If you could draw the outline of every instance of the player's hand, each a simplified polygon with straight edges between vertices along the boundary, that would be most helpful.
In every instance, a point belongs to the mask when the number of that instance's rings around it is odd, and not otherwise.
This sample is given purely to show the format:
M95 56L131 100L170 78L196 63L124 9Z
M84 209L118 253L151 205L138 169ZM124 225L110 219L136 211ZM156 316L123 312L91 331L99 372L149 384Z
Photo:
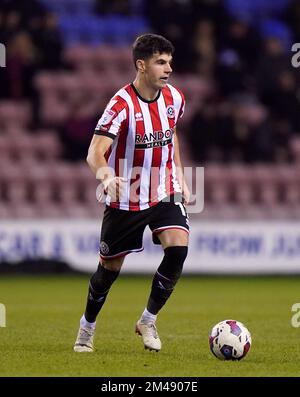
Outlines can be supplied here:
M183 200L184 200L183 204L185 205L189 204L190 198L191 195L188 187L186 183L184 182L182 190Z
M127 180L125 178L121 177L113 177L108 180L103 182L105 189L105 190L110 197L112 202L119 201L122 195L125 193L126 185Z

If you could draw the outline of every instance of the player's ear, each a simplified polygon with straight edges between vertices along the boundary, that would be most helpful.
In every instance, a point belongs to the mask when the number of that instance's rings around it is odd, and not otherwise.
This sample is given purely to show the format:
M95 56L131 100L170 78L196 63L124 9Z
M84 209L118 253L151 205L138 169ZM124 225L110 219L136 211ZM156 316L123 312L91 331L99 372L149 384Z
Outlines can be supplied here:
M140 59L139 58L136 62L136 64L137 70L141 72L142 73L144 73L145 69L145 61Z

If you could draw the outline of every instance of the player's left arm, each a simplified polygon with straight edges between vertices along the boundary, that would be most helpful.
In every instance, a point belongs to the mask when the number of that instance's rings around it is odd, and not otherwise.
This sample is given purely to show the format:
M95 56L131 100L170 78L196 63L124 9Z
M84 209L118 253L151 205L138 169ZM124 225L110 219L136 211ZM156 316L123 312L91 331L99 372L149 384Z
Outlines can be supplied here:
M176 167L176 171L179 183L182 189L182 192L184 200L184 204L188 204L189 202L190 197L190 193L189 189L185 180L183 169L181 161L180 152L179 141L177 132L175 127L174 132L174 162Z

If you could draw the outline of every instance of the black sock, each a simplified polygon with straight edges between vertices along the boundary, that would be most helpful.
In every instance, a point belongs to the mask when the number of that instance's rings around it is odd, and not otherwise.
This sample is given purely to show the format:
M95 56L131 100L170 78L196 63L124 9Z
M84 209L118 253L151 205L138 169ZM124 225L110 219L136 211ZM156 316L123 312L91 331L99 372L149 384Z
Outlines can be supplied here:
M118 276L120 271L112 271L105 268L99 263L98 269L91 278L90 281L85 314L85 319L89 322L95 322L96 318L102 307L105 301L111 286Z
M184 246L172 246L174 247L169 247L164 250L165 254L163 260L153 278L152 286L150 296L147 305L147 310L151 313L156 315L159 311L164 305L169 298L172 293L177 282L181 275L184 261L187 255L188 247Z

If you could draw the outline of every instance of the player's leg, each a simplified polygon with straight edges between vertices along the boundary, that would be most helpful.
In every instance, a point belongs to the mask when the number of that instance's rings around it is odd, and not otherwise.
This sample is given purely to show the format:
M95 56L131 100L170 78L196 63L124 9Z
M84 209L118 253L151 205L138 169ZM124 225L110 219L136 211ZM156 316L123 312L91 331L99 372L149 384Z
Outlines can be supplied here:
M158 312L159 312L171 295L177 282L181 275L184 261L187 255L188 234L182 230L172 229L159 232L158 237L164 249L164 256L162 261L153 278L151 290L147 305L141 317L136 326L136 332L143 337L145 348L158 351L161 349L161 342L155 324Z
M77 340L73 349L78 352L87 351L93 351L92 340L95 330L96 322L96 318L102 308L111 287L114 282L117 278L126 255L132 252L137 252L142 250L142 238L144 230L147 224L147 217L148 211L140 214L136 213L132 214L127 211L120 210L107 207L104 213L101 232L100 255L101 259L97 270L90 279L87 302L85 312L80 321L80 327Z
M164 250L164 257L153 278L151 291L147 305L147 311L155 315L159 312L169 298L173 291L177 282L181 276L183 265L188 253L188 235L185 231L176 229L170 229L163 231L157 235L158 239L159 239Z
M74 352L91 352L94 350L93 345L93 341L96 325L96 319L105 301L113 282L117 279L125 257L123 256L118 258L108 259L101 259L96 272L92 276L89 283L88 295L85 312L80 321L80 326L74 348Z
M157 208L155 216L150 226L153 232L155 243L160 243L164 250L164 257L153 278L151 290L147 305L140 319L137 324L137 332L143 335L144 342L145 346L154 350L160 350L161 345L155 325L156 318L158 313L165 304L171 295L182 273L183 265L187 255L188 249L188 234L189 230L188 221L188 217L182 204L180 205L173 203L161 203Z
M112 285L117 278L119 274L120 270L125 258L123 255L122 257L111 259L101 259L96 272L92 276L90 280L89 285L88 295L86 308L84 316L86 321L89 323L94 323L98 314L100 311L105 301L109 291Z
M177 282L181 276L183 265L187 255L188 249L188 234L182 230L172 229L168 229L158 234L158 237L164 250L164 257L153 278L151 292L148 301L146 309L144 313L144 319L148 318L156 321L156 316L169 298L173 291Z

